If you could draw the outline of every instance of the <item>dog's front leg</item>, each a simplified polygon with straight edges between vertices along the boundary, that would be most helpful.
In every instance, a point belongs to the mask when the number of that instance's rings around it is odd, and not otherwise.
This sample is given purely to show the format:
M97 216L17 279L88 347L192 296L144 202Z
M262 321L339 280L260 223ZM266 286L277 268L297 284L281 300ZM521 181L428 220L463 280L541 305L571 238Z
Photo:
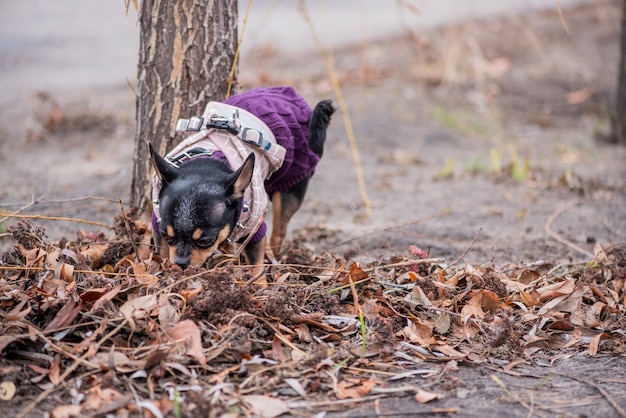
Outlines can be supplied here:
M259 242L252 244L251 243L247 244L245 248L245 252L248 264L251 266L251 272L254 277L259 277L253 282L256 284L267 285L267 281L266 277L264 273L264 259L265 253L266 239L264 236Z

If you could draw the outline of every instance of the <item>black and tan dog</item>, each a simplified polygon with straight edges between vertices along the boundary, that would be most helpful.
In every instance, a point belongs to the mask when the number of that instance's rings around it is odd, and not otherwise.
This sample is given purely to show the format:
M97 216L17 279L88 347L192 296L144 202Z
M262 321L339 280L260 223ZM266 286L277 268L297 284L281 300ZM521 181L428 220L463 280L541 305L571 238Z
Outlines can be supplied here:
M253 90L233 97L222 103L210 102L202 117L179 121L179 128L188 132L187 138L164 158L149 146L156 173L153 179L153 224L155 243L162 248L161 253L184 269L189 265L201 265L225 243L244 245L245 254L255 273L261 273L266 248L264 215L270 198L272 202L272 228L270 247L274 255L278 257L289 221L302 204L309 181L323 152L327 129L334 109L330 100L322 101L313 109L290 87L274 87Z

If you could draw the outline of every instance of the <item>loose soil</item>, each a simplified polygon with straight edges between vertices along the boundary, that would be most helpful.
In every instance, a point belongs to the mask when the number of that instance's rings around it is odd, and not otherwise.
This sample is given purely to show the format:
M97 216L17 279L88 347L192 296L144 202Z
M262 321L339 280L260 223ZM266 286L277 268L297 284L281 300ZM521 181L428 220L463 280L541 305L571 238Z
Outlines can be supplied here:
M470 22L426 32L408 32L404 36L335 50L336 68L350 114L339 112L333 121L323 159L312 182L305 202L290 226L289 245L308 254L337 254L362 265L408 252L409 246L418 246L431 256L476 266L564 265L592 260L596 243L624 247L626 238L626 147L607 144L618 76L621 8L614 0L565 11L568 35L557 13L547 12ZM80 219L111 224L129 194L133 152L133 97L127 86L114 86L70 96L51 96L44 92L2 110L0 117L0 199L2 211ZM341 416L432 414L438 408L456 408L461 416L624 416L626 360L623 353L590 357L585 351L561 356L558 352L505 372L497 362L446 369L431 386L447 395L434 403L417 404L412 396L387 398L334 414ZM270 48L257 55L243 57L240 67L241 89L270 84L292 84L311 102L335 96L318 55L288 56L273 54ZM40 220L50 239L75 238L78 230L99 231L101 226L55 220ZM234 289L215 278L215 291L224 303L254 304L246 289ZM189 315L226 323L204 298L194 302ZM348 115L355 133L364 183L360 188L354 156L345 129ZM266 301L275 317L289 317L279 300ZM6 234L0 240L3 251L16 243ZM321 295L313 295L320 306L333 305ZM258 327L259 339L271 330Z

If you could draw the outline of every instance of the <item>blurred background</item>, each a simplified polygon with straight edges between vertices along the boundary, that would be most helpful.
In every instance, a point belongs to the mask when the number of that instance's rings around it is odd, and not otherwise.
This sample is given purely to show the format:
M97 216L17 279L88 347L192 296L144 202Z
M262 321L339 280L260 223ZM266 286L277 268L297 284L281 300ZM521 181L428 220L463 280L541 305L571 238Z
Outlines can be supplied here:
M17 2L0 2L0 104L5 105L43 90L52 94L74 92L89 88L132 84L135 79L139 35L136 12L131 4L127 15L122 1L98 0L79 2L68 0L25 0ZM472 0L403 1L345 0L339 2L315 0L306 2L311 17L324 40L334 46L366 44L371 41L400 34L407 31L414 32L445 24L497 15L513 15L539 9L556 10L558 3L564 8L583 3L594 3L594 0ZM256 51L269 49L278 53L303 54L310 52L315 48L309 28L303 18L298 2L291 0L253 0L241 52L244 57ZM239 0L240 29L242 28L248 1Z
M335 116L325 154L302 210L294 218L291 237L354 256L404 250L415 243L438 256L457 257L477 234L481 236L467 256L479 260L521 258L587 256L582 252L556 243L547 235L546 221L559 212L551 227L589 253L595 242L621 242L625 241L624 149L599 145L597 138L608 133L617 80L622 3L615 0L472 0L322 1L254 0L247 14L248 0L239 2L240 32L244 30L239 69L240 88L279 84L293 84L309 102L336 97L315 38L324 49L334 51L334 71L346 96L347 110ZM132 172L138 27L137 13L131 4L127 12L122 1L24 0L0 4L0 211L77 218L110 223L128 197ZM47 224L50 236L71 235L76 228L94 229L98 226L55 221ZM359 185L354 150L350 147L346 127L348 122L354 127L365 185ZM363 216L367 200L371 205L371 216ZM0 223L0 234L5 233L8 222Z

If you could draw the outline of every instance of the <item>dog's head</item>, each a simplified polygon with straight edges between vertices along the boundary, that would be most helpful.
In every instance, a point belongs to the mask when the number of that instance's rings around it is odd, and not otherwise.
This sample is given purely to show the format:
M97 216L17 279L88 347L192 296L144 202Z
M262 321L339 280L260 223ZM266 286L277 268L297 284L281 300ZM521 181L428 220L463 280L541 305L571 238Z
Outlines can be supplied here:
M236 225L241 211L244 191L251 182L255 160L254 153L250 154L240 168L234 172L225 164L219 160L208 158L198 158L189 160L179 167L174 166L154 151L150 144L150 152L153 164L162 184L159 199L160 220L158 233L169 247L169 258L182 268L192 265L199 266L227 239Z

